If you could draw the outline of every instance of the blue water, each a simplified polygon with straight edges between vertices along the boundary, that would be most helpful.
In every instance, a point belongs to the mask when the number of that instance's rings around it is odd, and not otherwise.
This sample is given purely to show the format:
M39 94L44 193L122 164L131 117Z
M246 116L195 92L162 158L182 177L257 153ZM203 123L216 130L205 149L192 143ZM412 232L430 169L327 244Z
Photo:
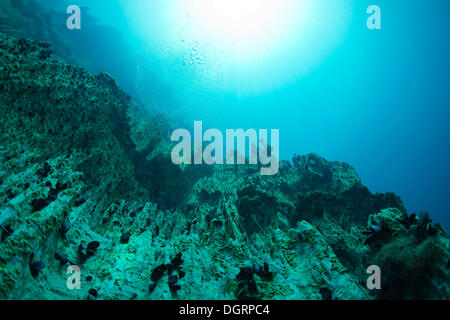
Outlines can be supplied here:
M130 47L124 52L110 52L111 55L128 55L135 63L132 74L123 73L124 66L106 70L116 77L120 85L147 104L156 106L183 120L179 125L192 125L193 120L202 120L205 127L226 128L280 128L280 153L282 159L290 159L294 153L301 154L314 152L328 159L348 162L356 168L364 184L373 192L394 192L401 196L409 212L427 211L449 229L450 225L450 152L448 147L450 111L449 58L450 4L449 0L376 0L304 1L314 3L314 11L292 13L309 16L312 22L303 24L294 20L292 29L278 30L283 39L266 37L261 48L255 47L242 53L225 42L207 36L204 30L193 27L196 18L184 10L188 0L171 1L119 0L78 0L77 5L89 7L89 12L103 23L121 31ZM366 26L366 8L373 4L380 6L382 13L382 30L368 30ZM70 1L42 0L42 4L65 12Z

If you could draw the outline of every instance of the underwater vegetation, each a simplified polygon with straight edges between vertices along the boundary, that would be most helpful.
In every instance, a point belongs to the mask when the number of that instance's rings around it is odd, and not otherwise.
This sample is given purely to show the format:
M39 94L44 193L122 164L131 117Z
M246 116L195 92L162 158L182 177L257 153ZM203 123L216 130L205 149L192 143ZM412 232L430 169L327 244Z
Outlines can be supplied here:
M278 175L261 177L259 165L177 166L171 162L170 121L156 111L142 106L122 90L111 76L105 73L93 74L82 68L54 58L52 46L45 41L31 40L0 32L0 299L312 299L335 300L358 299L450 299L449 238L447 232L426 213L408 214L400 198L393 193L373 194L364 186L355 170L346 163L328 161L315 154L297 155L290 161L281 161ZM368 290L366 268L377 264L381 270L381 290ZM81 288L70 290L67 285L67 267L77 265L81 271Z

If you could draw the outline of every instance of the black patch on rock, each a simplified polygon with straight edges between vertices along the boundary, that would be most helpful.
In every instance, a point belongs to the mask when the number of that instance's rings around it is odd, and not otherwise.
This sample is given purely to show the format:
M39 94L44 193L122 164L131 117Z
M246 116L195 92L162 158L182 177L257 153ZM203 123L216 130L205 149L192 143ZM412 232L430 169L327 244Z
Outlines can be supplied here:
M62 225L61 228L61 234L64 235L70 230L71 226L70 222L67 220L65 220Z
M96 251L100 245L100 242L98 241L90 241L92 242L88 243L87 248L91 250Z
M162 264L153 269L153 270L151 274L150 278L153 282L157 282L163 275L166 270L167 270L167 266L164 264Z
M249 267L251 266L242 267L236 278L238 285L237 289L236 296L239 300L254 300L259 298L259 292L254 276L255 275L259 276L262 280L269 281L273 280L274 274L269 269L269 265L265 262L263 266L257 266Z
M55 255L55 259L59 261L63 264L66 264L68 261L68 257L64 254L56 252Z
M34 199L31 204L32 206L32 213L43 210L45 208L52 202L47 200L41 199Z
M330 289L326 287L322 287L320 290L320 295L321 293L322 300L332 300L333 298L332 293Z
M177 296L177 291L181 289L181 287L177 281L185 276L185 272L181 270L181 265L183 262L181 251L173 258L169 264L162 264L153 269L150 278L153 283L148 287L151 294L156 287L157 283L167 270L169 278L168 279L168 284L171 292L173 296ZM172 273L177 270L178 276Z
M5 241L7 238L7 237L11 235L14 231L11 227L12 226L8 225L4 227L0 226L1 232L1 242Z
M88 293L94 297L97 298L98 296L98 291L95 289L93 288L89 290Z
M128 233L124 233L121 235L120 242L122 244L127 244L129 242L131 234L130 236L130 233L126 232Z
M30 271L33 277L36 278L39 274L40 271L45 268L45 264L43 261L39 260L34 260L34 254L32 254L30 258L30 262L29 265Z

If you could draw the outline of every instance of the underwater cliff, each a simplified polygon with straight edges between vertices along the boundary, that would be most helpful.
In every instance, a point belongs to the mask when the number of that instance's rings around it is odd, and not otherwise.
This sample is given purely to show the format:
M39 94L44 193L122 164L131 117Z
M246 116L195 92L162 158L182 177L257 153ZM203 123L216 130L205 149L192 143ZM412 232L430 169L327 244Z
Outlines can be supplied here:
M352 299L450 299L449 237L439 223L432 222L427 212L408 215L400 198L393 194L373 194L363 185L354 169L349 164L328 161L315 154L295 156L291 162L283 161L277 176L260 176L258 165L177 167L170 162L169 121L155 111L144 108L122 91L112 77L105 73L94 75L82 68L55 60L49 43L0 34L0 299ZM366 268L377 264L382 270L382 290L368 290ZM82 277L81 290L68 290L66 268L71 265L79 266Z

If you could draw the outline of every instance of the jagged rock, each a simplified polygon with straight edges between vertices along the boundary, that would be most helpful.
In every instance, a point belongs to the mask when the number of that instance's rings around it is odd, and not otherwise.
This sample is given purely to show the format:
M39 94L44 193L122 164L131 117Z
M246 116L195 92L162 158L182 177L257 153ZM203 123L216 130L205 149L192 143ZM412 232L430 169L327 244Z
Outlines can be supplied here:
M295 156L292 162L282 161L279 175L262 178L256 166L176 167L170 161L170 143L166 125L137 107L108 74L92 75L83 69L51 60L51 47L46 43L10 38L0 34L0 88L0 223L2 234L0 245L0 298L19 299L131 299L232 299L236 298L297 299L449 298L448 234L425 216L411 221L400 199L395 194L372 194L361 182L354 169L348 164L328 161L316 155ZM370 292L365 285L367 266L379 263L383 273L383 291L379 293ZM79 266L84 276L81 290L68 290L66 286L67 271L54 259ZM366 243L367 232L384 234L376 243ZM39 271L38 277L22 272L28 268ZM34 251L39 259L30 262L29 257Z

